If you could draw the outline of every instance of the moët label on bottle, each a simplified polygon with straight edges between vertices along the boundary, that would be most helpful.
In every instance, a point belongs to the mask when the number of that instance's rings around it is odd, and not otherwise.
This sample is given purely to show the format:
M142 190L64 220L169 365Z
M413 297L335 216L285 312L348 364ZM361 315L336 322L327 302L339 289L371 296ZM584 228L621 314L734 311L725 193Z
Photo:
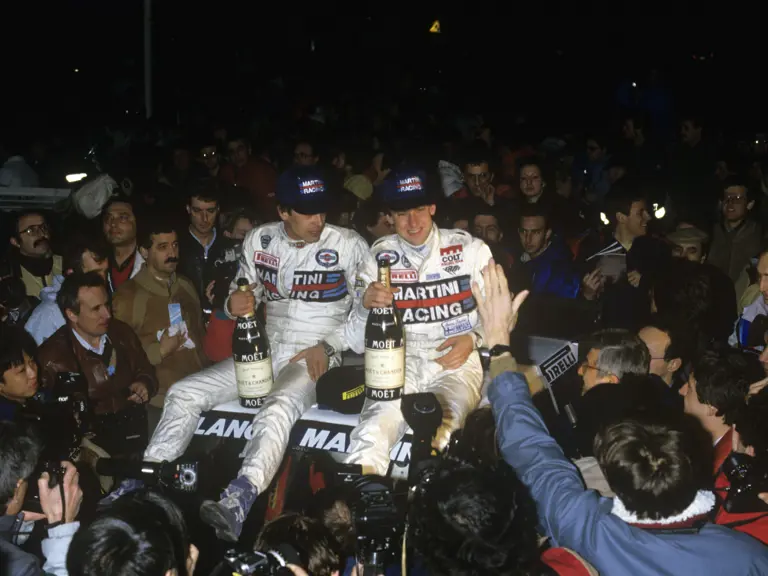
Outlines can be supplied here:
M386 341L384 342L376 342L377 347L369 347L374 342L369 342L365 350L365 371L366 397L375 400L396 400L402 396L405 382L405 352L404 347L394 347L395 341Z
M271 390L273 381L271 358L254 361L235 361L235 373L238 389L238 394L241 406L253 408L254 407L260 407L263 403L265 398Z

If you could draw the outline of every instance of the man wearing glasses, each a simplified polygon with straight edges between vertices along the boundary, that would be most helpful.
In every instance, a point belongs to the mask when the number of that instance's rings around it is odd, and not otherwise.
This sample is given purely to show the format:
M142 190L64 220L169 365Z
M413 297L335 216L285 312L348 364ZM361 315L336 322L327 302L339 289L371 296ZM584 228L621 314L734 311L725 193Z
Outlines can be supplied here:
M763 232L761 224L749 215L756 203L744 180L734 176L724 180L721 201L722 221L714 226L709 254L708 262L729 276L736 287L736 299L740 299L748 284L746 276L741 274L750 263L750 259L760 254L763 237Z
M54 276L62 274L62 260L60 256L53 254L50 242L50 230L44 216L38 212L20 212L14 220L7 259L8 266L3 266L2 276L9 274L20 278L24 284L27 296L38 298L43 287L50 286L53 282Z

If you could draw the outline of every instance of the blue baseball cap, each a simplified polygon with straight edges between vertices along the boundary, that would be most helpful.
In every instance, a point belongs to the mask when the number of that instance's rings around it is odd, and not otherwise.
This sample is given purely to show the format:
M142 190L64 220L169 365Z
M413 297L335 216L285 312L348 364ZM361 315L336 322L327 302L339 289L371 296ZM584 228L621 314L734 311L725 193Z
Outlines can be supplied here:
M290 208L301 214L314 215L328 212L331 207L331 197L327 190L325 179L322 174L317 168L305 166L293 166L278 177L276 189L276 199L279 205L286 208Z
M426 186L426 178L424 172L417 170L401 170L388 177L379 187L378 193L381 203L389 209L395 211L403 211L436 203L436 199Z

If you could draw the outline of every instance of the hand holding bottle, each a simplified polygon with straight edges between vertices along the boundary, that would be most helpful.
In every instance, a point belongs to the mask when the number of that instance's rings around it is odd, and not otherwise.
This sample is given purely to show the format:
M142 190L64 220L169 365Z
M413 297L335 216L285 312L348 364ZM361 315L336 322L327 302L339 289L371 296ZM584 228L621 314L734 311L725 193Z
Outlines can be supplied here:
M231 315L235 317L248 317L254 313L256 301L252 290L255 288L256 284L249 284L246 290L241 290L239 289L231 294L227 305Z
M363 298L363 307L367 309L378 308L384 308L392 305L394 294L398 292L399 288L386 287L380 282L371 282L365 292Z

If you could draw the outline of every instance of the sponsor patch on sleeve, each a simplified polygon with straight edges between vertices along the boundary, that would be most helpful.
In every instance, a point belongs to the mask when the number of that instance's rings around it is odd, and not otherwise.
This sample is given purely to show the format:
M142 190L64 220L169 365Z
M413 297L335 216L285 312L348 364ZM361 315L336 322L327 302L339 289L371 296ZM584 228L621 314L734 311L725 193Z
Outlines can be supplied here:
M443 330L446 337L470 331L472 328L468 315L464 315L459 317L451 319L442 323Z
M254 251L254 264L277 270L279 267L280 258L275 256L274 255L259 251Z

